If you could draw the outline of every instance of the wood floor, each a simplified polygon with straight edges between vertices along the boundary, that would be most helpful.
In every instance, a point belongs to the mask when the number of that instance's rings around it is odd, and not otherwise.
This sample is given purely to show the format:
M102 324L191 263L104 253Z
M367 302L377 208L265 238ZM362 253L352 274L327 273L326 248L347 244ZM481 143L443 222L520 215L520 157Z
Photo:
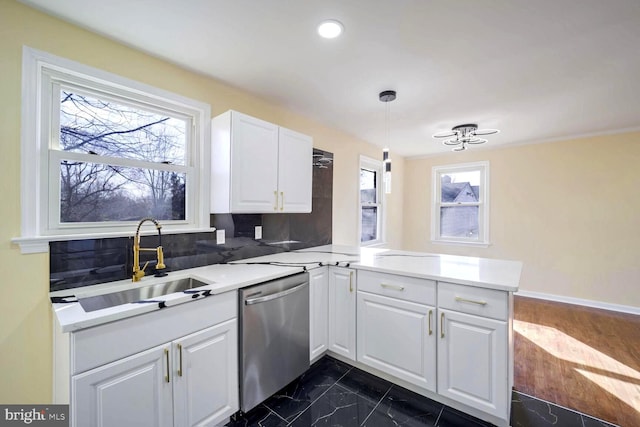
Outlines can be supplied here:
M640 427L640 316L516 296L514 314L515 365L514 370L514 389L522 392L624 427Z

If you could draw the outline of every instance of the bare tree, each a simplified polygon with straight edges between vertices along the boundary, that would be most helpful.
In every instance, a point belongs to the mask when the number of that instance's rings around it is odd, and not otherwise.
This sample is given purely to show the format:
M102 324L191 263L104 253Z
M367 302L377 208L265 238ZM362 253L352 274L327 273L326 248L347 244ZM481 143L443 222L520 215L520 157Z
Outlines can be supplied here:
M113 102L64 91L61 97L60 113L60 148L65 151L96 154L96 163L64 161L61 165L61 221L66 222L121 220L149 215L162 219L184 219L184 205L180 218L175 218L173 197L181 197L175 193L180 190L172 180L177 179L177 174L152 168L120 167L108 164L108 157L136 159L147 162L168 164L184 162L185 143L184 138L184 122L168 116ZM182 189L184 192L184 176Z

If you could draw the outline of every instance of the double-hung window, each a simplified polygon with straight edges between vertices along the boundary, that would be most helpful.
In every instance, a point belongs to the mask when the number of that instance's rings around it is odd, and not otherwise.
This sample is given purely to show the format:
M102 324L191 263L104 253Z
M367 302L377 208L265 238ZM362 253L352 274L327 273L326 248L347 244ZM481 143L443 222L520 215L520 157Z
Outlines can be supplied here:
M383 243L383 236L382 221L383 217L382 200L382 162L361 155L360 162L360 190L359 194L360 204L360 240L362 245L368 245Z
M161 222L164 231L194 230L208 228L208 192L204 186L210 173L207 167L210 107L203 103L25 47L23 54L23 89L22 188L23 216L22 239L16 239L21 246L61 238L65 239L96 234L119 235L134 232L136 223L143 217L152 217Z
M489 245L488 229L489 219L489 162L484 162L471 163L441 166L435 166L432 170L433 193L432 208L432 238L433 242Z

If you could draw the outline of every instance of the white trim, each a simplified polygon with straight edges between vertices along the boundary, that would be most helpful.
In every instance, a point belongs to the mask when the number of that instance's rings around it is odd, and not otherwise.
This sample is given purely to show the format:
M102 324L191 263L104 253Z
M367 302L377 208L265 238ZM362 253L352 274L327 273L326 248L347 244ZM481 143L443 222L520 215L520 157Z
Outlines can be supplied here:
M431 186L432 191L431 206L431 222L430 226L431 234L431 242L437 244L470 246L481 247L487 247L491 245L489 229L490 203L490 165L489 161L479 161L477 162L452 164L448 165L437 165L432 167ZM441 186L438 177L443 171L450 172L472 171L480 169L482 182L480 186L480 200L477 204L479 208L479 216L478 220L480 228L479 233L479 240L475 241L461 238L439 238L440 214L438 207L442 204L439 200Z
M464 241L446 240L447 239L437 240L431 239L431 244L442 245L451 245L464 246L479 247L488 248L492 244L489 242L473 242L469 241L469 242Z
M480 145L474 146L474 151L484 151L506 149L529 145L533 145L576 140L631 133L640 132L640 127L629 127L627 128L579 134L575 134L543 139L533 139L513 142L496 145ZM417 160L450 155L452 156L459 155L459 153L451 151L443 151L445 152L440 152L421 155L407 156L406 159Z
M383 162L361 154L359 158L358 177L358 194L357 198L358 202L358 219L357 240L360 246L372 247L386 244L386 231L384 226L385 216L384 185L384 167ZM377 204L378 210L377 228L378 238L374 240L363 242L361 241L362 231L362 207L360 187L360 172L362 168L369 169L373 169L377 172L376 175Z
M536 292L520 290L513 295L551 301L584 306L594 308L613 311L630 314L640 315L640 307L629 306L592 300L572 297Z
M193 153L188 146L186 165L170 168L196 172L190 174L187 191L186 220L163 224L163 233L211 230L209 226L210 134L211 107L205 103L113 74L38 50L23 46L22 73L21 148L21 236L13 239L13 243L20 245L22 253L48 252L48 241L127 235L131 234L131 224L117 223L97 225L91 224L73 235L69 227L52 227L49 223L50 207L42 200L48 196L49 188L48 182L50 125L45 127L46 111L51 108L48 94L52 76L79 82L99 90L117 94L124 99L128 98L137 102L174 111L180 116L193 117L192 129L188 129L193 135ZM104 232L109 226L113 229ZM76 154L65 153L64 156ZM57 175L50 179L57 179Z
M11 242L20 246L21 254L42 253L46 253L49 249L49 243L53 241L64 241L73 240L96 239L113 238L122 237L133 237L135 230L135 223L131 226L127 227L129 230L121 231L99 232L87 234L68 234L52 235L32 237L22 237L12 238ZM216 227L202 228L165 229L163 224L162 230L162 234L194 233L205 232L214 232ZM151 230L141 230L140 235L154 235L158 232L155 229Z

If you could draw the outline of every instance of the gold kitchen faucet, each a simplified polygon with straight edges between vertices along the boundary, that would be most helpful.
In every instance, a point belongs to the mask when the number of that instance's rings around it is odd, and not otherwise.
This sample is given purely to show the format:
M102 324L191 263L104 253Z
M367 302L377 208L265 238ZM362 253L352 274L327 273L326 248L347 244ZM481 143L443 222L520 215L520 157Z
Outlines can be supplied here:
M140 267L140 251L155 251L157 255L156 271L166 268L164 261L163 249L161 243L161 229L162 227L157 220L149 217L140 220L137 227L134 239L133 252L134 256L133 263L133 271L132 282L139 282L145 275L145 270L149 262L147 261L142 269ZM145 221L150 221L154 223L158 232L158 246L155 248L140 248L140 228ZM161 272L157 272L155 276L159 277L166 276L168 273Z

